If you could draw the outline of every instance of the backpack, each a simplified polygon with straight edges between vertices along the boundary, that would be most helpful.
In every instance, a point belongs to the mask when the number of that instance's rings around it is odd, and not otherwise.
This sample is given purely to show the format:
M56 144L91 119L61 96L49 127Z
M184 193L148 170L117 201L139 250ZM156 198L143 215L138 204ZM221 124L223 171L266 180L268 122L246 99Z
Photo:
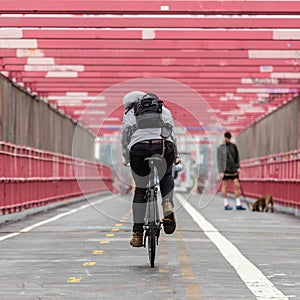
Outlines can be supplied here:
M162 106L163 102L154 94L146 94L140 99L138 101L134 106L134 114L136 118L137 129L154 128L161 128L166 124L163 122L162 115Z

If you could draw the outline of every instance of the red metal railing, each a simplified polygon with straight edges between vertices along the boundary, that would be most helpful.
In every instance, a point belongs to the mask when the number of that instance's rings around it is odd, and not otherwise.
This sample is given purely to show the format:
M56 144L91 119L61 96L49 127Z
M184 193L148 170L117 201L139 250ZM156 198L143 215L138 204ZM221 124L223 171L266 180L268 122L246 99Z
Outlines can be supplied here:
M299 150L262 157L255 158L242 161L241 168L242 172L240 178L244 192L247 196L256 198L264 194L272 194L275 200L276 204L295 209L300 209L300 148Z
M64 155L11 144L4 142L0 142L0 209L2 214L11 213L34 207L40 206L70 198L109 190L113 190L113 178L111 169L104 165L97 163Z

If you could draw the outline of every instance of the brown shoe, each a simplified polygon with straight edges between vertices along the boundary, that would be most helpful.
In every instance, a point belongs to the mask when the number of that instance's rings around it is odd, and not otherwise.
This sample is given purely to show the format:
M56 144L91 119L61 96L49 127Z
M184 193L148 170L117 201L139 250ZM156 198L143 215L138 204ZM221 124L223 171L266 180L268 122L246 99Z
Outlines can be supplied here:
M173 234L176 228L176 220L174 212L172 203L168 200L166 200L163 205L163 213L164 217L163 222L164 232L167 234Z
M132 238L130 242L130 245L134 247L142 247L143 245L143 233L139 232L134 232Z
M166 201L163 204L163 213L164 217L166 217L173 213L173 207L172 203L168 200L164 200Z

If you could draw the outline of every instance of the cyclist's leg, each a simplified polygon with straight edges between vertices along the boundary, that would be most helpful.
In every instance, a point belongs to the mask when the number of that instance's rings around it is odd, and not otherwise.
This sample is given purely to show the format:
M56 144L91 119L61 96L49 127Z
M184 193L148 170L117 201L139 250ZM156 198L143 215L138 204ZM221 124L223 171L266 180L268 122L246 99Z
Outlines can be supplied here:
M165 176L162 179L160 183L161 190L162 196L163 201L162 201L164 220L164 225L163 227L166 234L173 234L176 228L176 220L174 210L173 192L174 188L174 180L172 176L172 172L167 172Z
M165 173L160 175L160 186L162 197L162 201L164 217L164 230L166 234L171 234L175 231L176 227L176 220L174 212L174 203L173 199L174 183L174 179L172 175L172 170L175 157L174 145L172 143L168 143L166 147L165 157L167 167Z
M167 171L165 175L160 181L160 186L162 197L162 205L167 200L171 202L172 205L174 205L173 200L174 183L174 179L172 175L172 170L170 172L167 168ZM172 165L171 168L172 169Z
M145 196L148 179L148 174L150 173L150 169L147 162L143 160L149 155L148 144L143 145L134 145L130 151L130 163L132 174L135 184L135 188L132 207L133 211L133 232L143 232L144 219L146 210L146 204L147 200Z
M143 232L143 228L145 215L146 211L147 200L145 196L146 190L147 189L143 188L136 187L135 189L133 201L132 205L133 217L133 232Z
M173 165L175 158L175 153L174 144L172 143L167 143L164 157L166 161L166 170L162 170L163 174L161 173L159 174L160 180L160 186L162 197L162 204L164 204L166 200L170 201L173 206L174 206L173 197L174 183L174 179L172 175L172 171Z

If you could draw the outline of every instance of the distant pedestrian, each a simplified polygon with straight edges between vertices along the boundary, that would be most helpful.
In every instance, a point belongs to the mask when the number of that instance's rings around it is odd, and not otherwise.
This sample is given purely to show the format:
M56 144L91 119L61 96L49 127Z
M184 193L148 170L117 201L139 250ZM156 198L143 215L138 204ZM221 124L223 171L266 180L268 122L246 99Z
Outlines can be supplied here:
M217 152L217 156L218 168L222 181L221 191L223 199L224 209L227 210L232 210L233 208L228 202L227 195L228 181L232 181L234 186L234 192L236 203L236 210L246 210L246 208L241 205L240 196L241 192L240 191L240 185L239 181L240 167L239 152L237 146L233 143L230 142L232 136L230 132L226 131L224 135L224 142L218 147Z

